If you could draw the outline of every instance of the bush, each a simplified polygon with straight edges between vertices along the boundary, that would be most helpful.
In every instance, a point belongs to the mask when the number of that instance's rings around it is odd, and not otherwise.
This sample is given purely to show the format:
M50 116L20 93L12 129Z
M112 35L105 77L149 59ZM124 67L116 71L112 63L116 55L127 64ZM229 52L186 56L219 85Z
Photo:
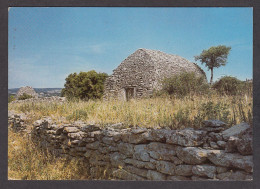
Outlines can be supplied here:
M22 93L24 94L20 96L19 95L18 100L23 100L32 98L34 97L25 93Z
M66 78L66 82L64 86L65 88L62 89L61 96L65 96L69 99L73 99L73 98L86 100L93 99L98 99L102 97L104 90L104 83L106 79L109 76L105 73L97 73L96 71L92 70L93 71L85 72L80 72L79 74L75 73L71 74Z
M184 96L189 95L202 94L207 93L209 89L209 85L208 85L203 77L200 77L196 76L194 72L189 72L191 73L185 72L184 73L180 73L182 74L171 76L173 77L165 78L162 82L162 86L163 84L162 90L170 95Z
M235 95L242 94L243 92L243 87L245 84L245 83L234 77L229 76L225 76L223 77L213 84L212 88L216 89L219 94L224 95Z
M10 95L8 98L8 103L9 103L15 100L15 96L14 95Z

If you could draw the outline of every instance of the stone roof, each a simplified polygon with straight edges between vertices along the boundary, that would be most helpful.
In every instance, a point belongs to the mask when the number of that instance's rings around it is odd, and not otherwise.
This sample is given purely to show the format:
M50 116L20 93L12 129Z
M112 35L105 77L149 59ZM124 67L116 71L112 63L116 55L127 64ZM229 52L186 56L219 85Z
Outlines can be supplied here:
M28 86L24 87L21 87L18 91L16 95L18 97L23 95L24 93L30 95L35 98L39 97L38 96L38 95L32 87Z
M148 63L150 67L152 67L156 70L158 77L162 78L163 77L170 77L174 72L174 74L184 72L184 71L189 72L194 72L199 75L203 75L206 80L206 75L205 73L197 64L193 63L186 59L182 57L177 55L169 54L162 52L158 50L153 50L141 48L136 51L128 57L120 64L118 68L120 69L120 67L124 67L128 64L131 64L134 59L141 56L147 64Z
M104 98L115 98L124 99L128 96L134 96L138 98L142 96L147 96L152 95L154 90L160 90L162 87L162 83L161 81L165 78L180 74L184 72L194 72L196 76L202 76L207 82L205 72L197 65L177 55L168 54L157 50L141 49L137 49L134 53L130 55L114 70L113 69L113 74L108 77L105 82L105 87Z

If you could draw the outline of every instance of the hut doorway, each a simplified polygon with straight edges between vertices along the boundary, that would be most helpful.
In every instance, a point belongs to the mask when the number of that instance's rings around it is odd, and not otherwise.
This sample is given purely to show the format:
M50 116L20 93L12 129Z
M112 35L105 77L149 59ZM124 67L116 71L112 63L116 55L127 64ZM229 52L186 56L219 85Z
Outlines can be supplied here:
M132 88L125 88L126 100L128 101L133 98L135 98L135 88L131 87Z

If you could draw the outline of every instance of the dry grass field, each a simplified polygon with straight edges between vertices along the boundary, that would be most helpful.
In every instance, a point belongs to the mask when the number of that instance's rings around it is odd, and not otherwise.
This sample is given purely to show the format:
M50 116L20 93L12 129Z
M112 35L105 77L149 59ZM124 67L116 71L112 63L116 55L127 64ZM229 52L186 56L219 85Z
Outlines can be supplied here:
M37 148L35 144L27 137L18 133L15 133L11 130L9 130L8 135L8 179L11 180L71 180L88 179L88 176L81 165L81 161L73 160L69 161L64 158L59 158L55 157L47 152L42 151L41 149Z
M206 96L197 96L180 98L174 97L160 97L136 100L132 100L127 102L121 101L104 101L100 100L78 101L71 101L63 103L28 103L19 103L9 104L9 110L14 110L18 112L29 113L32 122L45 116L50 116L59 123L60 121L67 122L81 120L93 124L99 124L102 126L109 124L117 123L121 122L129 126L152 127L169 127L173 129L189 127L197 128L202 126L201 121L208 119L219 119L231 125L245 121L251 124L252 122L252 108L253 104L251 96L231 96L210 95Z

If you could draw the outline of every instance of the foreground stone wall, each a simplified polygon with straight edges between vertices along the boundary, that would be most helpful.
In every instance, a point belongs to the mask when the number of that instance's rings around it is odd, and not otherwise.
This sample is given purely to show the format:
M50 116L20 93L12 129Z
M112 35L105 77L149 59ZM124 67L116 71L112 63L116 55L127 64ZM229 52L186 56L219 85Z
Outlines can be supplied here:
M115 124L104 128L94 125L87 125L82 122L58 125L47 117L35 122L30 133L32 140L43 148L47 149L55 155L70 158L78 158L84 161L86 170L92 179L97 179L101 178L123 180L170 180L174 181L183 180L252 180L253 165L252 148L252 129L247 123L242 123L225 130L225 123L218 121L204 121L204 128L200 130L196 130L189 128L181 130L157 129L135 128L126 128L121 124ZM25 117L19 114L9 113L9 126L19 131L23 131L25 129L18 129L19 125L24 128Z

